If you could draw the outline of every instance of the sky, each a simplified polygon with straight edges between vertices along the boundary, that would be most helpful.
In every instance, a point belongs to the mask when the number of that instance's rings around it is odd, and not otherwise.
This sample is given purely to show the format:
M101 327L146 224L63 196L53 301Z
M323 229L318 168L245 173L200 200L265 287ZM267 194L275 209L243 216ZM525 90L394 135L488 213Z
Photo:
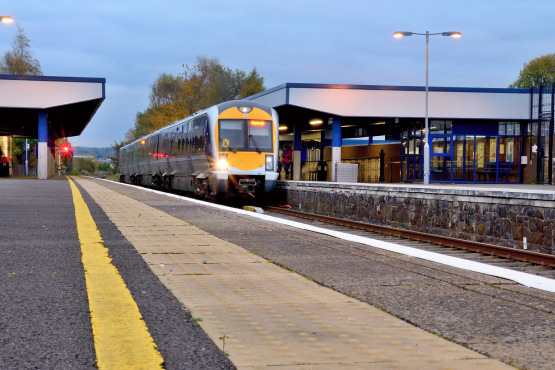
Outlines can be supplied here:
M183 64L194 65L197 56L216 57L226 66L249 71L255 66L265 79L265 87L270 88L287 82L422 86L425 82L425 36L416 36L397 39L391 37L394 31L430 32L459 31L464 35L459 39L437 36L430 37L429 86L470 87L506 87L516 79L524 64L533 58L555 52L553 27L554 1L491 0L465 1L283 0L277 1L251 0L157 1L123 0L113 1L11 0L0 5L0 15L10 15L24 29L36 58L40 61L45 76L106 77L106 99L81 136L69 139L74 146L107 146L120 139L133 124L136 113L148 107L150 86L161 73L177 74L183 71ZM0 24L0 54L8 51L16 31L15 25Z

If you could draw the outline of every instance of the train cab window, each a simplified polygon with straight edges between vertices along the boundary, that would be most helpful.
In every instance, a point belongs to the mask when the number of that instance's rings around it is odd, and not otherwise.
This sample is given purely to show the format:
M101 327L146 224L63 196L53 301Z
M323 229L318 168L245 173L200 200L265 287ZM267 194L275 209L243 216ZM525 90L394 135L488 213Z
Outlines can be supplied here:
M248 149L255 149L257 144L261 150L268 151L272 151L272 126L271 121L265 120L248 120L248 128L249 138Z
M219 144L220 150L227 151L231 148L235 150L238 149L243 149L245 146L245 141L244 120L232 119L227 120L219 120L219 134L220 142Z

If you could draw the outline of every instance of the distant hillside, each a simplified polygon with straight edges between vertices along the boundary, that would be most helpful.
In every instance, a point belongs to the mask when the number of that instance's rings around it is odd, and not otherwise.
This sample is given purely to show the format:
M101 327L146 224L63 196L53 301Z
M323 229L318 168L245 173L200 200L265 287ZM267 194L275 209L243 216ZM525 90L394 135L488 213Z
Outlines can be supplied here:
M111 157L115 155L115 153L113 149L109 147L84 147L74 146L73 149L74 155L79 156L92 156L96 158L102 157L102 159L106 159L107 157Z

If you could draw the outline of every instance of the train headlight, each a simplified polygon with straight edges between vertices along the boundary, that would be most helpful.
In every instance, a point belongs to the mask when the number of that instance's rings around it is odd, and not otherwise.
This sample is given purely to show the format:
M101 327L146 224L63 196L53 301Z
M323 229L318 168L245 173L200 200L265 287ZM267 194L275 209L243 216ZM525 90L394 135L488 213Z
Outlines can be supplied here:
M218 169L221 170L226 170L228 167L228 163L226 159L220 159L217 164Z
M272 155L266 155L265 165L265 169L268 171L273 171L274 169L274 156Z

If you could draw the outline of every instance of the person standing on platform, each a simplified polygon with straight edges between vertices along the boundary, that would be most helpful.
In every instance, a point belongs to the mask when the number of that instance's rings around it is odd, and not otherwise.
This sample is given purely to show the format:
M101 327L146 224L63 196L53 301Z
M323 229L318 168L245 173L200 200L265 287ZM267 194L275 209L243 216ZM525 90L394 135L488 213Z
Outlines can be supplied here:
M283 148L282 156L283 160L283 167L285 171L285 179L287 180L289 179L290 171L292 160L292 152L289 144L285 144Z
M281 180L282 161L281 156L278 160L277 166L278 180Z

